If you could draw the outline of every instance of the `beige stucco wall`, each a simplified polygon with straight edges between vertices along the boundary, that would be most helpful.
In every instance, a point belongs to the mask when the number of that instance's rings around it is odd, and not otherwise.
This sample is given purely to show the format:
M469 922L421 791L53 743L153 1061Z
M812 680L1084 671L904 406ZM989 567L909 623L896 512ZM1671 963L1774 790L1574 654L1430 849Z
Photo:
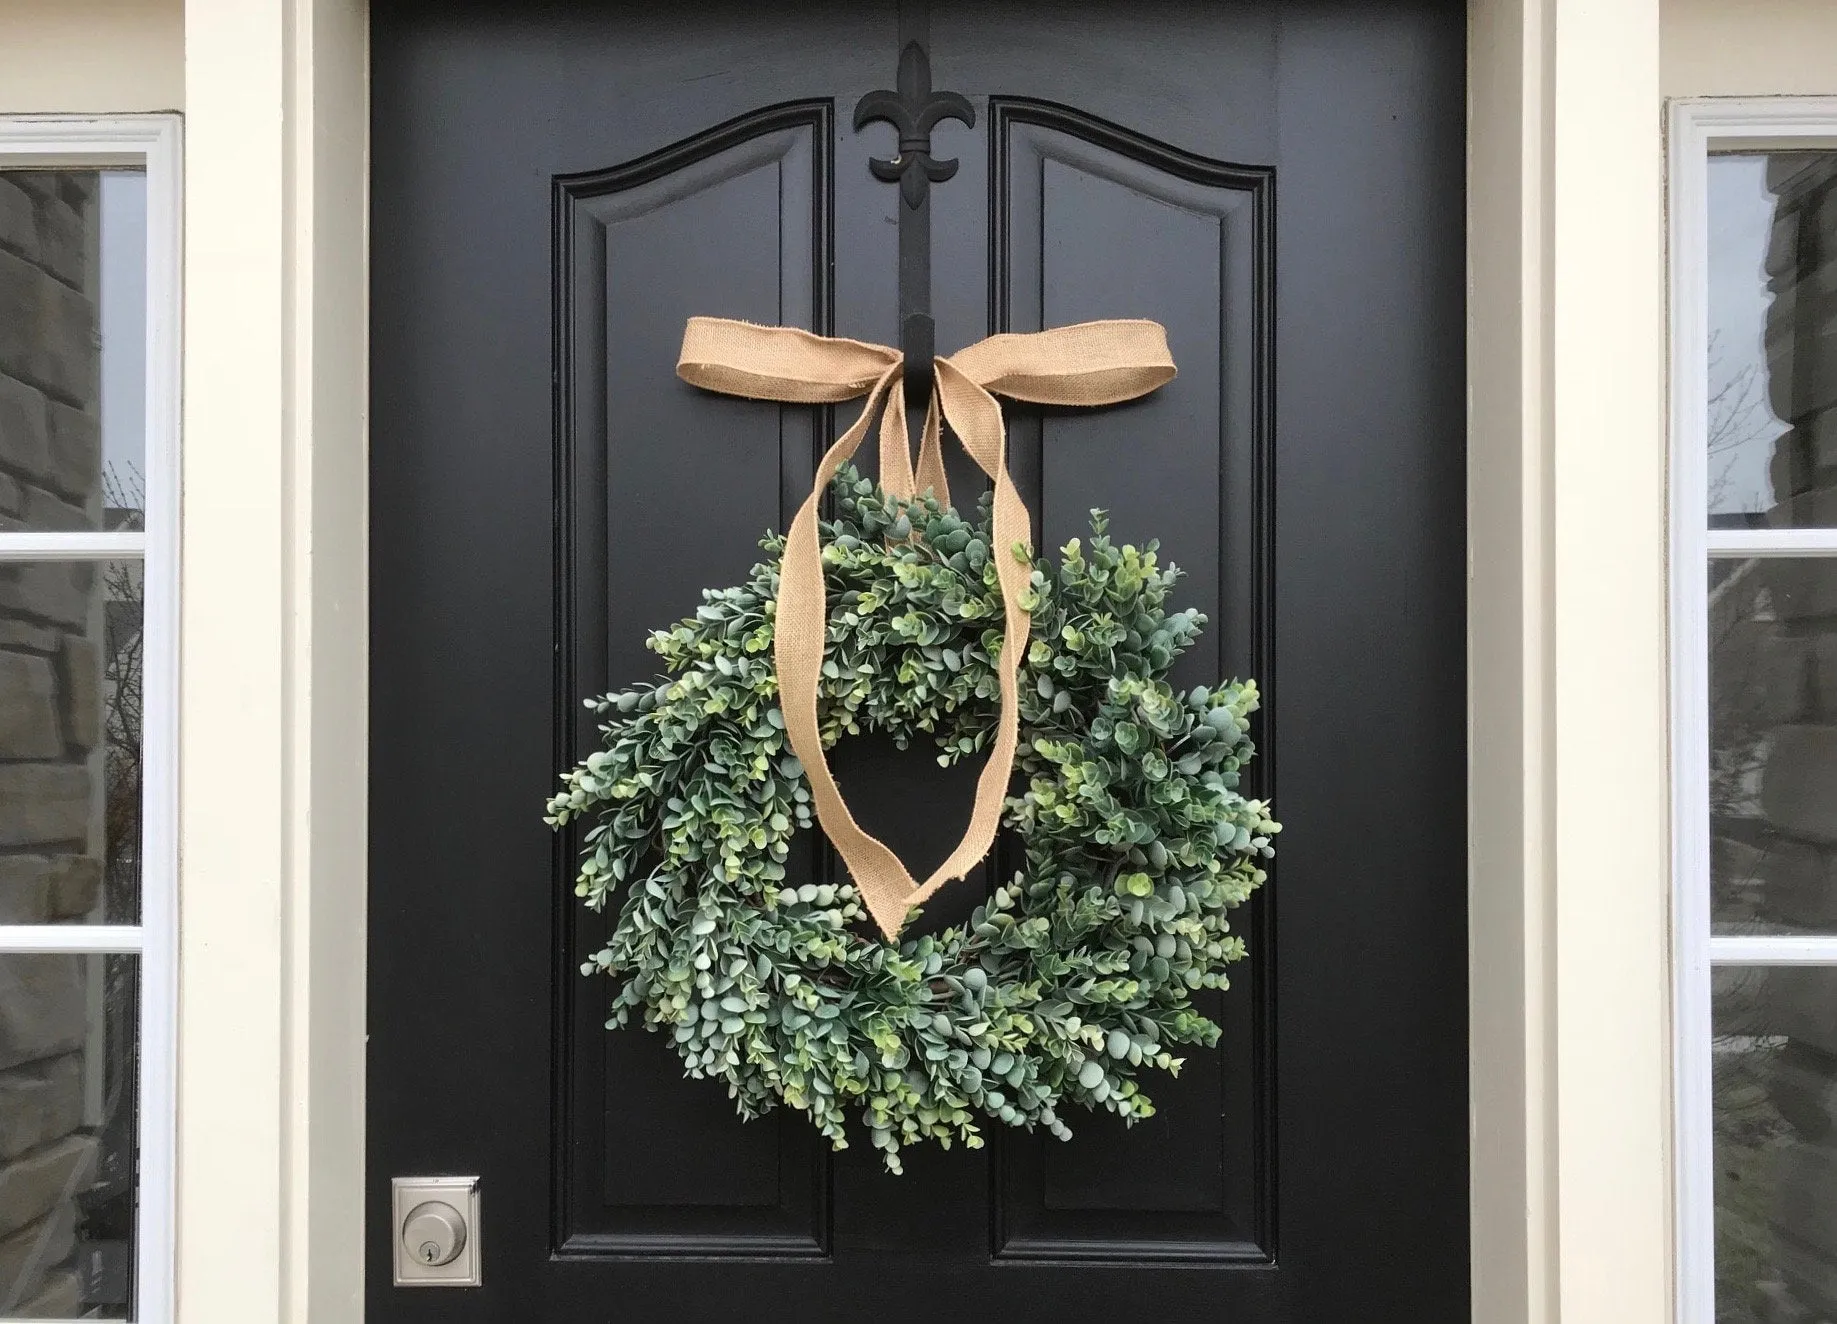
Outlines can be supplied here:
M63 112L124 112L180 109L183 102L183 0L0 0L0 113Z
M1837 94L1837 4L1829 0L1663 0L1661 14L1661 87L1667 97L1739 95Z
M0 113L40 111L117 111L179 109L183 102L183 0L0 0ZM1666 96L1837 93L1837 5L1827 0L1663 0L1661 85Z

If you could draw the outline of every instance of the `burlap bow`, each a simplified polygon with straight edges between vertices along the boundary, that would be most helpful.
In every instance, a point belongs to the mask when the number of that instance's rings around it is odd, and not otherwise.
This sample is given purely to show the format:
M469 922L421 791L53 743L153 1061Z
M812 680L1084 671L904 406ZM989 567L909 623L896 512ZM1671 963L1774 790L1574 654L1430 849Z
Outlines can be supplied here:
M988 852L996 834L1018 739L1017 673L1026 652L1030 616L1020 606L1032 569L1013 549L1030 547L1030 517L1007 471L1003 414L991 391L1033 403L1095 407L1144 396L1176 375L1162 326L1144 319L1090 322L1033 333L996 335L935 361L934 385L914 473L902 403L903 357L887 346L717 318L694 317L687 324L677 371L690 384L731 395L795 403L834 403L866 395L863 413L821 458L813 488L790 525L783 556L775 628L775 660L788 744L804 765L820 824L855 881L869 911L889 941L897 936L911 907L966 873ZM880 485L899 500L929 489L942 505L949 502L940 446L941 423L947 421L966 451L994 484L992 558L1004 601L1004 637L997 665L1001 704L994 746L981 775L969 826L951 855L920 885L889 847L860 828L841 797L821 743L816 709L828 618L818 539L818 504L836 472L857 450L885 400L891 400L880 425Z

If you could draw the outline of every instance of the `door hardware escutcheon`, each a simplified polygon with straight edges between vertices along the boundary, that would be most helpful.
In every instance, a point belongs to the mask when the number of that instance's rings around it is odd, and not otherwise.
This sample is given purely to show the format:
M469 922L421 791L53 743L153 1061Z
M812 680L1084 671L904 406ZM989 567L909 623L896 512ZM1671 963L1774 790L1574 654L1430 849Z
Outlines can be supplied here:
M393 1242L394 1284L401 1287L468 1287L480 1285L479 1184L477 1177L439 1177L392 1178L392 1214L390 1228Z

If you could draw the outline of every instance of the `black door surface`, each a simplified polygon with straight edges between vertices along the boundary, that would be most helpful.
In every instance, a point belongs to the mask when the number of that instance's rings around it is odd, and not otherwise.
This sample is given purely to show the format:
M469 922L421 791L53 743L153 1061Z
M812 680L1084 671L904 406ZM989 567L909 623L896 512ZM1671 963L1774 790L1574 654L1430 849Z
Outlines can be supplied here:
M1101 3L555 4L377 3L374 24L372 720L368 1316L373 1321L1059 1320L1448 1321L1467 1318L1463 551L1463 9L1454 3ZM904 39L927 42L935 85L971 99L975 125L940 124L932 152L962 165L931 193L933 303L942 353L989 335L1108 316L1164 323L1181 375L1146 401L1100 411L1008 407L1015 474L1049 549L1105 507L1120 539L1159 538L1212 627L1174 677L1186 686L1254 673L1266 689L1257 773L1286 827L1270 885L1238 919L1252 953L1215 1004L1225 1039L1156 1091L1160 1114L1134 1130L1076 1115L1074 1140L1004 1133L982 1152L909 1150L905 1177L885 1175L866 1144L832 1155L797 1113L741 1124L718 1085L687 1080L662 1038L602 1028L609 987L577 972L604 927L573 903L571 852L541 822L544 798L593 732L579 699L654 674L644 635L694 610L700 588L737 583L807 490L816 454L855 411L784 407L697 393L672 373L685 318L705 313L896 342L899 191L868 171L895 148L889 125L850 126L858 99L893 82ZM482 1176L484 1286L460 1291L390 1287L388 1178L441 1172ZM837 757L852 804L922 873L958 839L970 789L928 759L858 742ZM986 876L940 897L940 912L966 911Z

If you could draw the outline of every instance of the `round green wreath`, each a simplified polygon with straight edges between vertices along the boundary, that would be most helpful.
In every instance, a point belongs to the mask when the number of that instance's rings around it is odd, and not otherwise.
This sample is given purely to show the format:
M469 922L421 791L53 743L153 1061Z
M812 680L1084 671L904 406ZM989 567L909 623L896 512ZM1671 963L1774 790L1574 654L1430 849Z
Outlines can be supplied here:
M786 1104L805 1111L836 1148L846 1147L845 1112L857 1108L889 1170L900 1171L900 1148L923 1138L980 1146L978 1115L1070 1138L1060 1109L1067 1100L1136 1121L1154 1112L1136 1077L1145 1066L1178 1072L1174 1045L1217 1043L1219 1027L1193 1007L1195 990L1226 987L1225 967L1245 953L1226 916L1262 882L1277 822L1236 787L1254 751L1245 727L1259 700L1254 680L1176 693L1165 679L1173 660L1197 639L1205 617L1164 607L1179 570L1157 566L1156 545L1115 547L1095 511L1090 548L1069 541L1057 566L1035 559L1027 602L1034 634L1021 676L1019 765L1028 789L1005 803L1004 822L1025 844L1025 867L959 926L888 943L860 923L866 913L852 884L792 884L785 869L793 832L811 827L810 791L785 741L771 650L781 536L761 541L767 556L741 587L706 591L695 616L649 638L670 676L587 704L604 718L604 744L565 777L546 820L557 827L593 814L574 891L595 912L622 898L612 939L581 968L618 979L608 1029L640 1010L646 1027L671 1033L689 1076L723 1078L743 1118ZM979 751L995 723L1002 611L985 497L974 525L925 497L904 505L846 466L834 482L836 518L822 527L829 624L818 713L826 746L847 733L885 731L900 747L927 732L945 765Z

